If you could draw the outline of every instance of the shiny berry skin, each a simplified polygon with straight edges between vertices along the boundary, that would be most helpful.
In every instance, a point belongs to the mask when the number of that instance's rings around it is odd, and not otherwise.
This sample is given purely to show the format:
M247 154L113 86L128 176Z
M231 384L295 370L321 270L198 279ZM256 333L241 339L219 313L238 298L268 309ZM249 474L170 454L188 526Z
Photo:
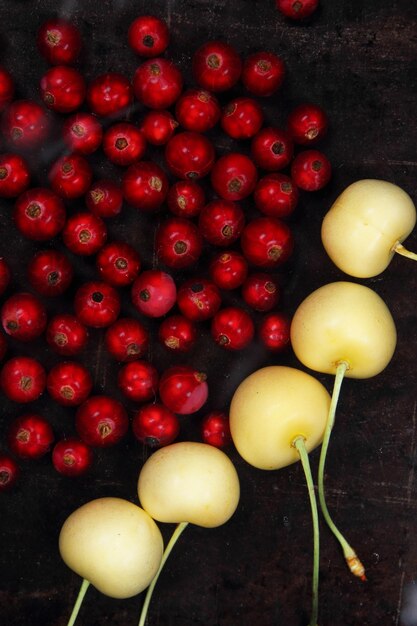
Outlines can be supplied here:
M286 17L295 20L300 20L308 17L314 13L318 6L320 0L275 0L276 8Z
M72 65L77 59L81 50L82 42L80 34L77 28L71 23L63 19L52 18L44 22L39 29L37 36L37 44L39 51L46 61L53 65Z
M121 189L115 182L105 179L94 182L86 194L85 199L87 207L95 216L102 218L108 218L115 217L121 212L123 204L123 194Z
M2 453L0 456L0 492L6 491L14 486L19 477L20 473L20 469L15 460L11 457Z
M200 232L196 225L188 219L179 217L172 217L161 222L156 231L155 236L155 250L159 260L169 268L180 269L189 267L195 264L198 260L202 252L203 242Z
M139 312L148 317L152 317L156 318L164 315L175 305L177 292L175 283L171 275L160 270L146 270L140 274L133 283L131 293L132 303Z
M86 94L87 103L92 113L103 117L112 115L112 116L124 114L133 102L133 92L132 87L128 79L124 76L118 73L107 73L94 79L87 88L87 96Z
M152 15L143 15L135 19L131 24L128 31L128 41L129 45L134 52L140 56L149 58L161 55L167 49L169 42L169 29L164 21Z
M43 107L37 103L31 100L17 100L10 103L2 115L1 126L2 133L8 145L18 149L26 150L37 148L47 139L50 128L50 123L47 113Z
M115 288L108 284L100 281L91 281L83 284L77 291L74 300L74 308L77 317L82 324L95 328L101 328L109 326L115 322L120 312L120 297Z
M9 427L8 436L8 443L11 451L17 456L24 459L38 459L45 455L50 449L54 441L54 434L51 425L46 419L39 415L34 413L27 413L13 420Z
M67 290L72 281L74 272L72 264L66 256L60 250L48 249L39 251L33 256L28 265L27 276L32 287L40 294L48 297L61 295Z
M180 423L178 417L170 410L161 404L157 403L149 404L142 407L134 414L132 422L132 430L134 435L137 440L151 448L159 448L168 445L177 439L180 431Z
M52 166L48 175L48 180L53 191L63 198L70 200L78 198L87 192L91 184L93 172L91 166L87 160L81 155L75 154L66 155L58 159Z
M105 335L105 346L110 355L118 361L123 362L131 362L142 357L147 353L149 342L149 334L147 330L139 320L132 318L120 318L107 329Z
M209 92L201 89L189 89L181 95L176 104L175 111L175 115L178 122L185 130L202 133L206 132L215 126L219 120L221 115L221 109L217 98Z
M265 347L269 350L275 352L280 352L289 346L290 342L290 327L291 323L289 317L285 314L280 312L267 314L261 321L258 331L259 337Z
M3 304L1 310L1 320L2 326L6 334L20 341L28 342L40 336L46 328L47 319L46 310L41 301L35 296L29 293L23 292L18 292L10 296Z
M295 143L303 145L311 145L318 142L326 134L328 126L328 121L327 116L322 108L317 105L306 103L298 106L290 112L287 121L287 125L288 131Z
M77 70L63 65L50 68L43 76L40 81L40 89L41 97L46 107L51 110L60 113L69 113L78 109L82 104L84 100L86 92L86 86L84 78Z
M254 192L253 196L255 204L259 211L270 217L285 218L289 217L294 211L297 205L299 197L299 193L297 187L292 181L290 177L280 173L273 173L265 176L259 180Z
M249 263L259 267L270 268L274 268L284 263L291 256L294 245L293 235L287 224L275 218L267 217L254 218L250 223L248 223L243 232L240 240L242 251L246 259Z
M167 348L172 351L183 353L189 352L195 344L197 337L196 327L192 321L185 317L177 314L168 317L162 321L159 327L158 336L160 342Z
M236 203L228 200L218 199L210 202L201 210L198 223L200 232L206 241L215 246L228 246L238 239L245 225L245 218L244 213L240 206Z
M0 372L0 385L3 392L9 400L20 403L28 403L37 400L45 390L46 380L46 373L42 365L35 359L31 357L19 356L10 359L4 364Z
M93 381L90 373L86 367L79 363L71 361L65 361L57 364L50 370L47 376L46 385L47 390L52 399L63 406L77 406L86 400L90 394L93 386Z
M58 441L55 445L52 452L52 463L57 472L65 476L72 477L83 475L89 470L93 462L93 451L87 444L76 438L69 438Z
M61 198L54 192L47 188L31 188L19 196L16 201L13 213L14 222L20 233L28 239L36 241L47 241L53 238L63 229L66 219L66 212L64 204Z
M30 181L30 173L28 165L25 159L18 155L10 153L0 154L0 198L15 198L25 191L29 185Z
M205 194L203 188L196 182L189 180L178 181L170 187L167 197L167 202L169 210L179 217L190 218L198 216L205 203Z
M248 157L239 153L230 152L217 160L212 169L211 174L211 183L215 191L218 195L226 200L238 201L244 199L252 193L257 183L257 170L252 160Z
M242 286L242 296L247 305L256 311L265 312L272 310L278 303L280 298L280 288L278 283L274 277L268 274L262 273L255 273L249 275Z
M57 353L63 356L72 356L80 354L86 346L88 339L88 332L85 326L72 314L64 313L55 316L49 320L46 332L46 339L49 346Z
M178 126L178 123L169 111L161 110L159 111L149 111L144 117L141 124L141 129L146 140L150 144L158 146L165 145L172 136Z
M244 86L250 93L260 97L272 96L282 85L285 75L285 65L282 59L273 53L268 51L261 51L249 55L245 60L243 66L241 79Z
M143 133L135 125L125 122L121 122L110 127L104 134L102 147L105 155L111 163L121 166L128 166L141 159L145 153L146 145L146 141Z
M153 58L145 61L139 66L135 72L133 79L133 89L136 99L150 109L157 110L167 109L175 103L181 93L183 85L183 80L181 72L173 62L163 58Z
M234 139L246 139L251 138L258 133L262 126L264 117L261 107L254 99L245 97L240 97L234 99L224 107L221 118L221 125L224 132Z
M64 244L72 253L85 256L92 255L98 252L105 242L107 237L107 230L104 221L92 213L85 211L86 212L75 213L69 216L62 232L62 236Z
M169 185L167 177L165 173L156 163L148 161L141 161L130 166L123 177L122 184L123 195L127 203L139 210L147 212L153 212L158 210L162 206L168 192Z
M254 325L251 316L244 310L238 307L227 307L219 310L213 318L211 324L211 334L215 342L220 346L228 350L240 350L246 348L251 342L254 335Z
M168 368L164 371L160 379L159 388L159 393L162 403L173 412L182 415L186 415L191 414L199 410L206 402L208 395L208 387L205 374L196 370L192 366L184 365L179 365Z
M173 136L169 141L166 147L165 154L166 163L171 173L179 178L196 180L207 175L213 166L215 158L215 151L212 142L205 136L195 132L184 131Z
M252 138L251 149L252 158L259 167L268 171L277 171L286 167L290 162L293 156L293 143L287 132L277 128L269 127L262 129Z
M12 101L14 94L15 89L13 79L11 75L5 68L0 66L0 112Z
M84 112L80 112L67 118L64 123L62 129L62 135L64 140L70 151L79 154L86 155L94 153L101 145L103 134L102 126L95 116L90 113Z
M0 257L0 295L2 295L6 290L10 282L11 274L9 266L6 260L2 257Z
M322 189L330 181L332 170L330 162L324 154L316 150L304 150L297 155L294 159L291 166L291 175L296 185L301 189L305 191L316 191Z
M178 290L177 299L177 305L183 315L192 321L203 321L211 318L219 310L221 303L221 296L218 287L211 281L204 278L194 278L188 280L182 284Z
M204 89L215 92L220 92L228 90L236 84L240 77L242 69L242 62L236 50L230 45L221 41L209 41L200 46L194 54L192 60L192 69L193 75L197 83Z
M210 263L209 268L210 277L217 286L221 289L228 290L232 290L241 286L247 277L248 269L248 264L243 255L233 250L229 250L224 252L220 252L214 256Z
M203 420L201 426L201 433L203 442L218 448L224 448L232 442L228 415L220 411L211 411Z
M97 447L108 447L117 443L124 437L128 430L129 426L129 420L126 411L121 403L111 397L103 395L99 395L88 398L78 409L76 415L76 420L75 424L78 435L86 444Z
M155 399L158 390L159 376L157 371L154 365L147 361L141 360L136 360L124 365L119 371L117 380L119 388L128 399L134 402L146 402Z
M96 264L100 277L100 279L116 287L123 287L131 284L138 275L141 267L140 259L138 254L135 249L128 244L123 242L116 241L104 245L98 253L96 259Z

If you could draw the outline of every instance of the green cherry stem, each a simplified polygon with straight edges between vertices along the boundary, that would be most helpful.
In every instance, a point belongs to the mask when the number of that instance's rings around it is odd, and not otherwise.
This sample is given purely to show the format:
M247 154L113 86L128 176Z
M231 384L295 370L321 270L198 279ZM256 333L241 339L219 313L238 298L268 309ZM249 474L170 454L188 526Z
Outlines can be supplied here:
M366 580L364 567L353 549L339 530L331 518L325 499L324 482L324 472L325 464L329 442L335 419L336 410L343 380L346 372L349 367L348 363L344 361L340 361L337 366L332 396L321 449L318 474L318 491L320 504L323 515L329 527L339 542L342 548L346 562L351 572L362 580Z
M318 510L317 503L308 454L305 445L305 438L299 435L293 442L293 446L297 449L303 468L307 484L310 501L312 515L313 529L313 566L312 589L312 604L310 622L310 626L317 626L318 614L318 599L319 577L319 529Z
M188 525L188 522L181 522L176 527L164 551L159 569L149 586L145 597L138 626L145 626L146 619L150 603L155 586L166 561L180 536Z
M89 580L83 579L77 598L75 603L69 620L67 626L73 626L76 620L81 606L85 595L90 584Z
M410 251L405 248L401 243L397 241L392 248L392 251L397 253L403 256L413 260L417 260L417 254Z

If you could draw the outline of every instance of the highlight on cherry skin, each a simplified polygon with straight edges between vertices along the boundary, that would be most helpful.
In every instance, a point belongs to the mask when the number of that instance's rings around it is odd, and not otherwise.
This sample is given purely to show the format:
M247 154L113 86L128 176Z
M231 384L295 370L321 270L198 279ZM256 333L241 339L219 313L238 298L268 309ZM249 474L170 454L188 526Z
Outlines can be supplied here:
M397 253L417 261L417 254L407 250L402 243L412 231L416 222L416 208L410 196L397 185L383 180L363 179L350 184L337 198L323 220L321 232L322 242L327 253L336 266L348 275L360 278L370 278L383 272Z

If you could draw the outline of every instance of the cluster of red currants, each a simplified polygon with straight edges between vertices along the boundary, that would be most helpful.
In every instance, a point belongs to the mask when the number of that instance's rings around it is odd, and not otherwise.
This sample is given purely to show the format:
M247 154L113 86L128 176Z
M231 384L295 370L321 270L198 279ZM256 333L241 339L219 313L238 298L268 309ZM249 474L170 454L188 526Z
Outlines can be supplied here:
M138 440L155 447L171 443L179 435L179 417L201 410L209 395L205 375L190 365L176 365L165 370L160 377L155 365L146 360L150 337L141 317L160 319L158 338L169 351L188 352L197 341L200 322L209 321L213 340L227 350L241 350L252 342L256 329L249 310L265 313L259 328L259 338L269 350L281 350L289 343L289 318L277 309L281 286L272 272L286 262L293 252L293 234L285 221L295 210L300 189L310 191L322 188L329 180L331 169L325 154L309 147L325 134L328 122L321 107L311 104L300 105L290 113L286 130L264 125L264 112L257 99L275 94L284 80L285 64L275 53L260 51L242 59L231 45L220 41L205 42L192 57L192 72L198 87L183 90L183 75L176 65L162 55L170 42L167 24L153 16L141 16L131 24L128 35L129 46L144 59L131 81L116 72L98 76L87 86L81 73L73 67L82 45L79 29L65 20L47 20L38 32L38 48L51 67L40 80L40 93L45 107L32 100L13 100L14 82L7 70L0 69L1 133L11 151L0 155L0 197L14 199L13 221L22 237L35 242L51 242L58 236L70 254L96 258L97 279L82 283L76 291L72 311L49 317L42 299L62 295L73 281L74 269L69 257L57 247L38 250L29 263L27 278L36 295L19 291L7 297L1 309L0 357L5 358L8 335L25 343L44 334L49 347L64 358L80 355L87 344L89 327L105 329L105 347L121 365L117 384L128 400L141 404L131 424ZM16 355L5 362L0 373L1 390L12 401L29 404L47 390L51 398L63 406L78 407L75 422L78 437L57 442L51 456L56 470L67 475L80 475L92 464L91 447L114 445L129 429L128 413L120 402L107 395L90 395L94 384L87 368L79 362L64 359L47 373L37 358ZM126 241L107 241L106 220L120 215L123 203L151 216L166 206L172 216L164 218L155 229L155 254L163 268L143 269L139 252ZM21 458L37 458L50 450L55 436L44 417L28 412L14 421L9 430L9 448ZM31 173L25 155L48 140L53 114L67 114L60 128L65 149L49 170L47 187L30 187ZM203 440L221 447L230 441L227 414L215 411L203 421ZM217 123L232 140L250 140L249 155L234 150L216 159L215 147L207 134ZM123 168L120 184L107 179L96 180L87 156L101 149L110 163ZM205 275L196 275L177 285L176 271L194 269L205 249L215 247ZM10 485L18 467L10 455L0 457L0 489ZM233 87L240 81L251 96L235 97L222 107L216 95ZM121 317L121 289L129 288L138 317ZM222 292L240 288L244 306L222 306ZM143 160L148 146L163 146L166 171L153 160ZM4 258L0 260L0 293L7 289L11 273ZM149 109L137 125L130 120L135 100ZM239 202L251 197L259 215L249 220ZM68 213L65 202L85 198L86 209ZM199 182L208 176L213 197L207 202L207 191ZM306 147L294 157L294 143ZM289 167L290 175L280 172Z

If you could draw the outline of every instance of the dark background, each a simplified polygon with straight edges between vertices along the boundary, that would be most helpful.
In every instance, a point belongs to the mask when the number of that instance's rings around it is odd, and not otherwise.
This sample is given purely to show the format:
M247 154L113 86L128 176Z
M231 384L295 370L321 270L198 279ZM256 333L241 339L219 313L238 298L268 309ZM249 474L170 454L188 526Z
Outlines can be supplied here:
M38 81L48 67L37 53L34 34L43 21L56 13L73 19L80 29L86 46L79 66L88 79L111 69L131 77L139 62L127 46L127 25L140 14L153 13L166 19L173 38L167 54L181 66L187 85L191 85L190 60L192 52L205 40L219 38L232 43L243 57L254 50L269 49L282 56L288 66L287 80L279 93L263 102L268 123L283 125L290 109L304 100L323 105L332 123L327 138L320 145L333 163L333 179L326 189L315 194L303 194L292 223L297 245L293 260L280 274L286 291L281 306L291 314L306 295L322 284L346 277L330 263L320 244L320 221L336 196L352 181L366 177L381 178L397 183L416 199L417 23L413 1L374 0L322 1L320 10L306 24L290 23L277 12L273 0L177 0L138 2L101 0L56 2L52 0L2 0L0 7L0 61L14 74L18 97L38 97ZM327 464L328 505L366 565L368 582L363 583L349 576L337 544L322 523L320 626L417 624L408 611L417 574L416 435L416 266L398 256L381 276L362 282L375 289L389 305L398 329L398 348L387 370L371 380L345 380ZM311 581L311 524L304 478L299 463L275 473L250 468L229 448L241 479L242 495L238 511L226 525L210 530L190 526L179 542L158 581L147 622L153 626L305 626L308 622ZM0 623L9 626L65 626L82 580L60 560L57 542L62 523L73 510L92 498L115 495L137 502L136 483L140 466L149 453L129 435L118 447L98 452L92 473L76 481L62 477L53 470L49 455L37 463L22 463L22 474L16 489L0 497ZM269 362L300 366L291 352L273 358L256 343L234 356L214 346L203 323L197 348L181 360L206 370L211 394L206 408L195 416L182 418L181 439L200 440L200 418L210 409L227 409L236 385L250 372ZM137 624L142 597L113 601L90 587L77 623L84 626ZM7 294L28 288L25 265L40 246L20 239L10 217L12 202L2 201L0 216L0 252L12 266L13 280ZM125 205L121 217L108 222L109 238L124 238L139 248L145 267L152 266L151 232L161 216L145 217ZM114 381L118 366L105 355L102 331L93 331L83 358L93 373L96 393L107 392L121 398ZM57 438L74 433L73 410L59 408L46 395L31 406L51 419ZM46 301L49 314L69 308L76 284L96 276L93 259L71 257L76 269L76 281L64 299ZM42 338L30 347L9 341L9 354L36 354L48 370L57 360ZM41 183L59 148L49 145L32 157L36 183ZM6 450L5 438L8 425L23 409L1 398L0 449ZM96 176L120 177L121 171L109 166L98 152L92 159ZM150 356L160 370L175 361L153 340ZM248 152L248 144L233 144L215 131L211 134L219 155L233 147ZM123 297L123 314L134 314L127 290ZM416 251L417 237L412 233L406 244ZM166 539L174 529L167 524L160 527ZM332 377L317 376L331 391ZM243 89L239 87L220 98L224 102ZM317 450L310 456L315 470L319 459ZM149 151L149 158L160 159L161 152ZM131 118L137 122L143 113L140 108ZM147 322L153 334L157 325Z

